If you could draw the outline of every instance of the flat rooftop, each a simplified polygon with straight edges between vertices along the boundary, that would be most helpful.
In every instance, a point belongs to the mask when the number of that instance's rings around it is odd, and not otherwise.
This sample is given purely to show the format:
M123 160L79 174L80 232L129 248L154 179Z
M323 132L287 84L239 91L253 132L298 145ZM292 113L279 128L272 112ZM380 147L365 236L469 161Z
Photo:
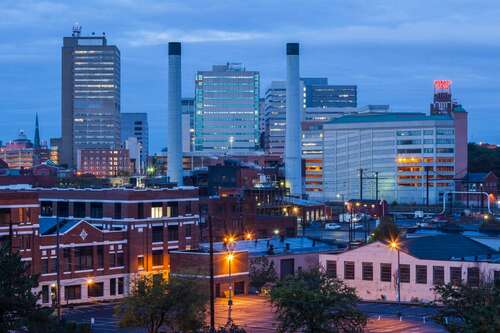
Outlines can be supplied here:
M339 249L337 245L311 239L307 237L292 237L282 239L278 237L273 237L273 238L250 240L240 240L235 243L234 251L248 251L250 256L270 255L270 249L272 248L272 254L276 255L291 254L301 254L326 252ZM214 245L214 251L219 252L226 251L226 248L223 242L216 242ZM209 244L207 243L200 244L200 249L208 252L209 248Z

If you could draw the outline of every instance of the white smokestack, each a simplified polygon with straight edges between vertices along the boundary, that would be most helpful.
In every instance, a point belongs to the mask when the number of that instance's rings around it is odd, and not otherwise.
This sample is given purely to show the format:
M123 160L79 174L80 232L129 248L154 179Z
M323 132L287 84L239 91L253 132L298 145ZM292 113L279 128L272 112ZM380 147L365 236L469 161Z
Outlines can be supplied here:
M290 194L296 196L302 196L302 190L301 135L301 103L300 84L299 61L299 43L287 43L286 47L287 59L286 96L286 130L285 153L285 176L287 185L290 189Z
M167 175L170 179L170 181L175 182L180 186L183 184L182 151L182 121L181 115L182 111L181 106L181 43L175 42L169 42L168 47L169 60L168 75L168 106L167 129L167 143L168 155Z

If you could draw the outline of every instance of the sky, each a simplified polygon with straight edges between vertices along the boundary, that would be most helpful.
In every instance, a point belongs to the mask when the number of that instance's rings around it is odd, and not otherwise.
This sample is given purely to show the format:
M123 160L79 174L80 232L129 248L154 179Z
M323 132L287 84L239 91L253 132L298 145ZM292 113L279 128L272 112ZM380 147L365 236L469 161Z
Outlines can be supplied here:
M230 62L242 62L248 70L256 70L261 72L261 97L271 81L285 79L285 42L301 42L301 77L328 77L330 84L356 84L358 88L358 105L375 104L390 104L393 111L428 112L433 92L432 80L449 79L453 81L453 95L469 113L469 141L500 143L500 1L468 0L300 0L251 0L158 1L148 0L87 0L83 1L21 0L0 0L0 140L5 141L15 138L21 129L33 138L35 113L39 114L42 140L60 136L61 62L62 37L71 35L72 26L77 22L82 26L82 34L107 32L108 43L117 45L121 52L121 112L148 112L150 128L150 152L159 151L166 144L167 82L167 44L170 40L183 42L183 97L194 96L194 79L196 71L210 69L212 65Z

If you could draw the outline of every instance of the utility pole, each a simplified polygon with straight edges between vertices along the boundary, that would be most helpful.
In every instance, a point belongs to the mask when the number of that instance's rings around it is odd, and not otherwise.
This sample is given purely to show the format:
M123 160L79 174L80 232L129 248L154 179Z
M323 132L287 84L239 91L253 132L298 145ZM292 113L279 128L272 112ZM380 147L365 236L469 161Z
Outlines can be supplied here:
M426 176L426 205L428 208L429 204L429 171L430 167L429 166L425 166Z
M12 256L13 250L13 228L12 213L12 209L9 214L9 252Z
M363 171L365 171L361 168L359 169L360 185L360 201L364 200L363 199Z
M61 317L61 291L60 270L60 235L59 216L57 216L56 219L56 260L57 282L57 313L58 321L60 322L62 318Z
M375 200L378 201L379 193L379 179L378 177L379 173L377 170L375 173L375 187L376 187L375 189L376 193Z
M214 296L215 298L214 292L215 294L214 287L214 274L213 251L213 237L212 220L211 216L208 216L209 248L209 261L210 283L210 332L215 332L215 301Z

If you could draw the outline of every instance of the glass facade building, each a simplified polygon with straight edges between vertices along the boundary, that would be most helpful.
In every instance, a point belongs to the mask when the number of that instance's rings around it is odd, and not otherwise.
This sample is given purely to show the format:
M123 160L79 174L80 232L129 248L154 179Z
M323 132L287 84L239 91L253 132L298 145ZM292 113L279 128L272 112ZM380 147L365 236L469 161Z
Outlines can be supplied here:
M108 45L106 36L90 36L84 37L80 36L80 29L76 28L71 37L64 37L62 51L62 151L61 162L69 167L75 167L77 153L79 149L98 148L107 148L112 149L120 147L120 52L116 46Z
M228 63L224 65L214 65L211 71L199 71L196 76L195 89L195 127L194 147L196 151L227 153L243 153L257 150L259 143L259 100L260 78L259 71L248 71L239 63Z

